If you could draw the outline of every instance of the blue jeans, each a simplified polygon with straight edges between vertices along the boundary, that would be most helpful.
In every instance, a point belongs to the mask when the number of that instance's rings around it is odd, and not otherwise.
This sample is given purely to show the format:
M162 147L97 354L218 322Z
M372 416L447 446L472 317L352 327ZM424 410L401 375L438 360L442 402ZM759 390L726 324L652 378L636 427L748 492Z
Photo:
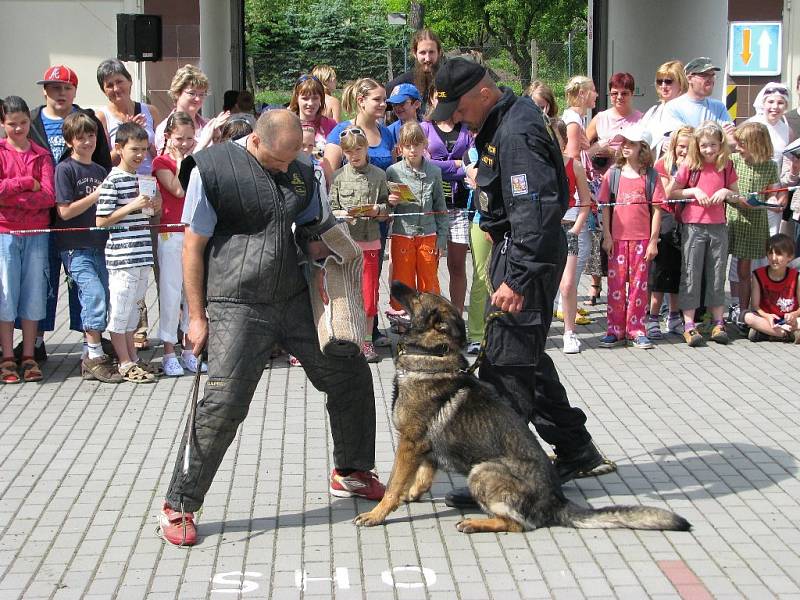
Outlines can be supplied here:
M102 332L106 329L108 316L109 297L108 274L105 263L104 248L85 248L61 252L61 259L74 285L80 304L80 319L85 330Z
M39 320L44 317L46 309L46 298L49 286L49 279L47 259L49 233L24 236L2 233L0 237L0 321L13 322L18 317L24 320Z

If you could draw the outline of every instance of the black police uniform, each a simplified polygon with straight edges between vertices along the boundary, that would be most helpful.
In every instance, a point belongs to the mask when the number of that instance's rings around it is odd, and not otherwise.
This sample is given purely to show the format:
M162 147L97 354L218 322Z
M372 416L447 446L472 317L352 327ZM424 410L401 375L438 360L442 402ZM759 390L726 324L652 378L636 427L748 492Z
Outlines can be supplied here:
M510 400L519 414L533 423L539 436L553 446L559 458L573 457L590 444L591 437L585 427L586 416L582 410L570 406L551 359L545 352L546 337L551 323L553 304L567 256L567 243L560 223L568 204L568 186L562 157L552 132L541 111L529 97L518 97L509 89L503 88L503 95L490 112L476 138L476 146L480 154L476 183L479 209L481 213L480 227L491 235L493 242L490 269L491 290L496 290L503 282L524 297L522 312L515 314L507 314L488 323L486 355L480 369L480 379L494 384L502 395ZM498 310L490 305L486 312Z

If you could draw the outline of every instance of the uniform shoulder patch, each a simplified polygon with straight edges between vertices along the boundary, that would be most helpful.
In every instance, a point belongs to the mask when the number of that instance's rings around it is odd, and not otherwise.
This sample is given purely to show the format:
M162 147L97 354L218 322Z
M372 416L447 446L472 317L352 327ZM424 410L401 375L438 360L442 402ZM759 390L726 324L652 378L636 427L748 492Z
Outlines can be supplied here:
M513 196L523 195L528 193L528 189L527 174L518 174L516 175L511 175L510 181L511 183L511 191Z
M306 188L305 183L302 177L296 172L292 174L290 183L295 190L298 195L302 197L306 196Z

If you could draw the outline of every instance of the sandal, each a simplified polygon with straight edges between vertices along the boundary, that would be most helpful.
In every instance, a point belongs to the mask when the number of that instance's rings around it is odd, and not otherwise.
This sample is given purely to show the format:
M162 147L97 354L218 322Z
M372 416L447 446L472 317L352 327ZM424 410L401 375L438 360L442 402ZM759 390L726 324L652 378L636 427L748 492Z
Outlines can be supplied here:
M602 286L597 284L591 284L590 287L596 290L596 294L591 294L588 299L584 300L583 304L587 306L596 306L598 300L600 296L602 290Z
M139 359L136 365L146 372L151 374L156 377L160 377L164 375L164 368L155 364L148 363L141 359Z
M11 359L8 359L0 362L0 381L4 384L17 384L21 382L21 379L17 370L17 365L15 361Z
M40 381L44 378L42 372L37 362L33 358L29 357L30 358L24 358L21 362L20 367L23 373L23 380L26 382L35 382Z
M138 331L134 333L134 345L137 350L145 350L149 349L149 342L148 337L146 331Z
M126 370L119 370L124 380L134 383L154 383L156 379L155 375L148 372L143 369L137 364L133 364Z

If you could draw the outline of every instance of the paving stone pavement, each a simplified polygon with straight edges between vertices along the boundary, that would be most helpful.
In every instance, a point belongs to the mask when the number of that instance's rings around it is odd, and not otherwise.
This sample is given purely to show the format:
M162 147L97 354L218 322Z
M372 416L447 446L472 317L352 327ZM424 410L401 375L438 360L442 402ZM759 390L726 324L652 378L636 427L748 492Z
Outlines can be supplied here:
M578 356L561 354L561 325L555 322L548 347L573 403L587 411L589 429L601 450L619 465L618 473L568 484L564 491L575 501L600 506L612 503L647 504L677 511L695 525L691 533L545 529L523 534L460 534L454 527L463 514L444 505L443 495L463 478L440 474L424 501L399 508L386 526L359 530L350 521L372 502L331 497L326 488L332 453L323 396L308 384L302 369L287 367L285 356L274 360L261 379L249 415L224 460L198 519L201 544L187 551L165 545L156 534L156 518L170 476L186 414L191 377L161 379L156 385L109 385L81 380L78 367L80 336L68 331L67 304L62 284L58 329L46 339L50 358L44 365L44 383L0 386L0 598L167 599L231 598L412 600L566 598L763 598L800 599L800 513L797 462L800 458L797 347L737 339L730 345L690 349L675 338L657 343L655 350L597 348L604 325L604 303L592 309L595 324L577 328L585 349ZM394 441L389 414L393 368L388 351L382 350L383 360L372 367L377 410L377 468L385 482L391 469ZM148 292L151 332L158 328L155 288ZM160 360L160 347L149 353Z

